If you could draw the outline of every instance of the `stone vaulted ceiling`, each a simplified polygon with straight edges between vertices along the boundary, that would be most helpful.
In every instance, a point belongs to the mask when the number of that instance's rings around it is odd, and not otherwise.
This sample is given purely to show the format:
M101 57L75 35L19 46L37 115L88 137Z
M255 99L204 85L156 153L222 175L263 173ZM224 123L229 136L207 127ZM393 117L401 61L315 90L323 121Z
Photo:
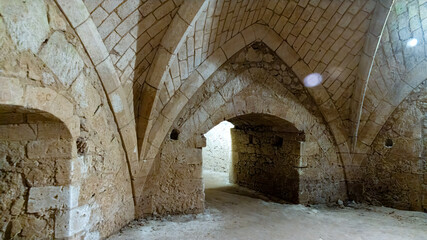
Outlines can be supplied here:
M261 39L274 33L273 41L286 43L293 49L279 49L277 53L287 59L290 66L298 61L304 64L304 71L322 73L323 79L321 92L312 91L313 97L321 99L317 101L327 122L334 121L349 143L354 132L353 127L359 124L357 102L362 103L359 98L354 98L361 94L363 87L357 88L355 84L359 78L364 80L360 73L369 69L375 53L378 40L392 1L358 0L351 1L337 0L316 0L292 1L270 0L257 1L253 0L241 1L214 0L196 1L170 0L166 1L154 0L85 0L84 3L104 43L124 91L138 130L139 147L142 157L148 150L144 145L152 127L162 110L173 98L180 87L202 63L226 44L239 40L246 45L242 37L246 30L254 26L256 39ZM165 58L158 50L164 48L172 38L172 43ZM193 14L178 16L180 10L196 8ZM369 56L368 60L363 62L359 70L362 54ZM187 24L179 28L179 19L183 19ZM268 30L259 30L259 25ZM373 34L374 38L369 37L368 32Z
M91 49L92 45L84 31L78 31L82 23L72 18L84 18L86 10L97 31L95 39L103 43L99 50L106 49L107 58L98 69L98 73L106 88L116 91L127 104L129 110L116 116L129 155L138 155L139 162L130 160L130 168L136 181L143 183L166 135L178 115L200 86L222 65L236 53L255 42L263 42L296 74L301 82L307 74L316 72L322 75L323 81L320 86L307 89L331 130L342 157L351 161L352 146L358 146L358 141L369 144L372 126L379 131L383 118L387 119L393 108L387 108L378 119L369 120L377 115L367 114L385 105L380 104L378 77L384 64L380 58L390 53L387 41L392 43L396 63L404 59L407 64L417 65L421 60L416 57L409 62L394 43L397 28L400 42L407 36L420 34L417 27L422 25L423 9L416 9L410 4L405 8L407 0L400 0L394 6L391 16L397 24L392 23L383 31L393 0L305 0L301 1L269 0L196 0L84 0L85 10L79 15L65 8L70 3L58 0L63 10L76 28L90 55L102 55ZM420 18L405 23L401 14ZM109 78L116 79L113 84L109 83ZM108 69L108 74L102 72L103 67ZM119 123L124 117L126 124ZM133 142L137 142L135 150Z

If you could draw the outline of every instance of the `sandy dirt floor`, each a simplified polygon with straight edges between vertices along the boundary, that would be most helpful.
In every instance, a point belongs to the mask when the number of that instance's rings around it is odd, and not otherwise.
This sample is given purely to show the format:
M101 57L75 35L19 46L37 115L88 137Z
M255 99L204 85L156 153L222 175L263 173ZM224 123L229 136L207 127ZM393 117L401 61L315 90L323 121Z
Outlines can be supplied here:
M204 173L206 191L206 210L203 214L178 216L170 216L159 219L144 220L134 221L109 239L177 239L181 240L190 239L263 239L318 240L427 240L427 213L404 211L389 208L369 206L360 204L351 204L346 207L317 205L308 207L300 205L282 204L269 201L266 197L249 190L228 184L226 175Z

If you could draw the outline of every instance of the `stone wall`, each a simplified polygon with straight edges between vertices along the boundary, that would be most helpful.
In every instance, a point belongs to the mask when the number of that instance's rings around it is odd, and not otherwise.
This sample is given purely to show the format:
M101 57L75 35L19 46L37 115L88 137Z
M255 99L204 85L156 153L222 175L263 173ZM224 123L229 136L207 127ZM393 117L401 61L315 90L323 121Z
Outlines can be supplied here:
M179 93L173 100L177 106L167 109L162 121L166 123L172 120L168 118L177 108L182 110L174 120L169 132L175 129L180 132L178 140L171 140L169 134L162 142L159 154L155 160L144 187L143 197L145 201L142 206L145 215L203 211L204 197L201 175L202 157L200 153L205 144L204 134L221 122L225 120L231 121L234 117L250 114L265 114L272 115L290 122L300 131L304 131L306 138L306 143L301 163L300 181L305 188L300 188L300 201L308 203L323 203L346 199L346 182L343 165L337 147L329 129L319 110L307 91L290 68L278 58L276 54L262 43L255 43L238 52L223 65L207 80L201 84L200 88L195 88L196 83L187 78L189 91L195 91L191 98L187 100L185 93ZM161 122L158 126L163 126Z
M401 209L423 211L427 211L427 189L426 146L426 139L427 127L426 123L427 113L427 83L425 80L421 85L416 88L396 109L388 119L373 142L371 151L368 153L368 157L362 163L362 169L364 172L364 179L363 192L364 200L374 204L378 204Z
M257 191L263 193L277 197L293 203L299 203L299 174L298 169L300 161L300 147L302 139L298 133L287 133L271 131L271 129L246 127L242 130L240 125L239 128L232 129L233 169L233 177L232 181L237 184Z
M73 207L69 197L70 192L78 190L70 188L71 180L69 165L73 154L73 147L71 136L66 127L60 122L51 121L39 114L35 113L26 114L14 112L0 114L0 207L2 212L0 222L0 239L31 238L55 238L55 220L50 216L55 215L56 210ZM57 196L44 196L54 198L40 199L40 193L47 193L46 189Z
M77 237L102 238L118 230L134 218L134 205L129 173L125 152L113 111L123 115L123 105L119 97L109 101L93 64L79 38L53 0L16 1L1 0L0 5L0 84L0 119L7 119L25 112L30 112L42 109L49 113L55 112L54 118L62 120L71 134L72 152L66 165L62 167L63 159L62 155L48 155L57 151L62 152L59 137L60 131L55 127L49 128L49 136L57 140L48 140L49 145L41 141L40 133L42 125L34 127L31 122L13 122L13 124L28 124L5 127L10 130L19 127L22 131L31 127L27 134L38 134L28 143L25 136L21 136L11 133L2 139L2 166L12 173L1 176L8 179L8 185L20 190L14 195L0 198L7 203L1 206L12 214L2 224L2 237L7 238L13 234L18 238L38 238L43 235L59 238ZM29 216L27 194L31 200L31 186L29 180L22 183L22 179L32 179L40 171L44 173L39 176L46 176L37 202L41 204L48 202L49 194L67 194L75 190L67 200L76 197L76 205L63 209L54 207L38 212L42 220L25 220ZM54 178L59 170L70 176L66 181L72 180L72 186L68 183L60 187ZM40 157L34 161L31 156L32 147L39 152ZM12 106L21 106L18 112L8 109ZM24 199L24 211L19 209L21 203L20 199ZM33 170L26 173L28 167L34 165ZM11 165L23 167L10 170ZM20 141L21 147L16 146L16 141ZM15 138L22 137L22 141ZM31 160L29 165L27 158Z
M204 135L206 139L206 147L202 148L203 162L203 170L207 170L219 172L229 173L231 165L231 139L230 130L233 126L230 122L224 121L217 125Z
M145 186L144 196L143 215L157 215L182 214L201 213L204 209L204 194L202 174L202 148L189 147L181 141L177 140L167 139L163 145L162 152L157 158Z

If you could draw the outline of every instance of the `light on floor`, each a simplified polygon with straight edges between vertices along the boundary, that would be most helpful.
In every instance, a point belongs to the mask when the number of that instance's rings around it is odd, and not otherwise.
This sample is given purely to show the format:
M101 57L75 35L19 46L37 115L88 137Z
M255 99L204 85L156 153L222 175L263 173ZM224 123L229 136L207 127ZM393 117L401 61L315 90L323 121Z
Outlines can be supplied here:
M323 78L322 78L321 74L317 73L313 73L308 75L304 78L304 85L307 87L314 87L318 85L322 82Z
M416 38L412 38L408 40L407 43L407 47L415 47L417 45L418 41Z

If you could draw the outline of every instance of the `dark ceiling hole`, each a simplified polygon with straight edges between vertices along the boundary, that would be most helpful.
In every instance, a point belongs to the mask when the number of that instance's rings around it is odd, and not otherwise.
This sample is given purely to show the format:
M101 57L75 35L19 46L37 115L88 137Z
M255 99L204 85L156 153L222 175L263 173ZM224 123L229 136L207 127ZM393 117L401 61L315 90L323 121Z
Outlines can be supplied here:
M393 140L391 139L386 139L385 143L385 147L390 148L393 146Z
M282 147L283 145L283 138L278 136L275 136L274 139L273 146L278 147Z
M180 132L179 130L175 129L173 129L170 135L170 139L174 140L178 140Z

